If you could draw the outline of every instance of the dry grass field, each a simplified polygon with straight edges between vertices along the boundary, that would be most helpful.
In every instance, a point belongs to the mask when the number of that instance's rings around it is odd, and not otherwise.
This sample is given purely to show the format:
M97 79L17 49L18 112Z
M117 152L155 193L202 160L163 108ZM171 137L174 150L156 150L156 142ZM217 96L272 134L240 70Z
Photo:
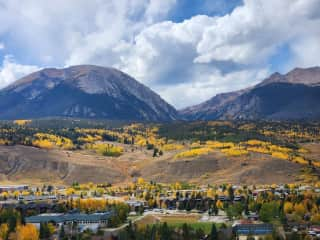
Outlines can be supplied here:
M125 150L123 155L119 157L109 157L101 156L87 150L69 151L61 150L57 149L47 150L31 147L17 145L15 146L0 146L0 181L3 183L18 182L22 183L37 184L52 183L59 184L69 184L75 181L80 182L95 182L100 183L104 182L117 183L132 181L136 177L142 177L148 180L152 180L160 182L189 182L205 184L210 183L223 183L227 182L248 184L269 183L284 183L297 181L302 166L296 163L280 159L276 159L264 154L251 154L247 156L235 157L228 157L219 152L214 152L200 157L175 159L174 156L177 152L166 152L163 156L154 158L152 156L152 152L142 148L136 147L132 150L131 146L124 146ZM320 154L317 147L314 145L308 154L316 159Z

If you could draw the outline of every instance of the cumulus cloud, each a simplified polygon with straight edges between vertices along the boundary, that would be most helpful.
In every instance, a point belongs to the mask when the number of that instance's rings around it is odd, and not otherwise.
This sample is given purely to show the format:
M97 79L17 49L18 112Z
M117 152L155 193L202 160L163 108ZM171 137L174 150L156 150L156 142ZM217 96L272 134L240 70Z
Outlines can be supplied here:
M320 0L244 0L242 4L227 14L216 16L197 15L181 22L167 21L166 17L172 11L179 0L127 0L107 1L97 0L43 1L29 0L21 2L17 0L7 1L0 0L0 22L6 22L0 26L0 37L4 37L20 52L10 52L10 48L6 47L6 52L14 54L17 61L30 62L39 66L66 66L78 64L94 64L116 67L126 72L158 92L167 100L178 108L198 103L220 92L235 90L251 85L261 80L272 71L272 59L283 45L287 46L291 58L284 62L284 71L296 66L304 67L319 65L320 14ZM5 58L1 72L7 63L23 67L14 61ZM10 78L6 82L14 80L15 74ZM1 77L0 82L5 80Z
M203 28L211 24L216 20L207 16L197 16L181 23L165 22L158 23L146 28L137 35L134 42L119 50L116 54L123 56L120 61L116 66L131 74L145 83L152 86L159 85L167 85L169 88L178 83L190 81L195 73L208 66L203 65L193 64L193 59L197 56L196 47L201 38Z
M40 69L36 66L28 65L23 65L16 63L12 56L8 56L5 56L1 67L0 68L0 88L5 87L11 83L15 80Z
M233 91L250 87L259 82L259 80L263 79L268 76L269 72L268 69L260 69L258 70L254 69L252 70L241 70L224 74L218 70L201 74L201 72L194 81L180 83L174 85L169 88L165 87L160 87L156 90L169 102L174 103L177 108L181 109L192 104L203 102L209 99L217 94L222 93ZM186 98L189 101L186 105ZM247 82L249 78L251 81Z
M167 1L159 0L151 0L146 9L145 13L145 17L147 21L147 23L152 23L159 19L161 19L165 16L167 15L167 14L172 8L176 3L176 0L165 0Z
M243 6L237 8L229 15L218 18L216 23L206 29L202 39L199 43L197 49L199 55L196 59L197 62L209 62L213 60L219 60L232 61L243 64L252 64L256 62L265 62L269 57L273 55L277 47L285 43L293 41L294 39L315 34L319 38L319 34L316 27L320 19L320 14L316 14L315 9L320 9L320 2L312 0L303 1L299 0L293 1L288 0L278 1L277 0L263 1L247 0Z
M116 66L128 72L160 92L163 97L177 107L181 107L200 102L205 98L210 97L219 92L235 90L255 83L262 80L271 71L270 67L273 57L281 46L288 45L293 57L288 60L286 70L295 66L307 67L320 64L317 57L320 52L318 43L320 38L319 30L320 13L314 9L320 9L319 1L310 0L304 1L298 0L294 1L288 0L279 1L275 0L266 1L246 0L243 5L238 7L231 13L220 17L196 16L181 23L163 22L149 26L135 36L135 41L126 45L119 54L123 56Z

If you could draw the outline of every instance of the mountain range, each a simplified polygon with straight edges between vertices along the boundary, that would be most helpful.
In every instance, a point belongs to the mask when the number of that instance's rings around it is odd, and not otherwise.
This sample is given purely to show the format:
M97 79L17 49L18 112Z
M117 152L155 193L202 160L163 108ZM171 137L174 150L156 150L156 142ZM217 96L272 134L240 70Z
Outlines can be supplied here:
M157 94L128 75L116 69L89 65L80 65L62 69L48 68L35 72L22 78L0 91L0 119L26 119L54 117L88 118L145 121L168 121L180 119L187 120L257 120L261 119L270 120L320 120L320 67L306 68L307 69L297 68L286 74L275 73L255 86L237 91L219 94L205 102L179 111L166 102Z
M252 87L238 91L219 94L201 104L186 108L179 112L181 118L188 120L242 120L256 120L260 119L269 120L320 120L320 67L314 67L305 69L297 68L286 74L275 73L260 83Z

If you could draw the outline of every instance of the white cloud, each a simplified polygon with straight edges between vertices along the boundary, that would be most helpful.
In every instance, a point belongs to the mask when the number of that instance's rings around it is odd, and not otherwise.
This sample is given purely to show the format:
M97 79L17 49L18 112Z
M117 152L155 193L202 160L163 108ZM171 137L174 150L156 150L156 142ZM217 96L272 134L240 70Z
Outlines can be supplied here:
M320 36L319 32L320 14L313 9L320 9L320 1L310 0L285 0L281 1L275 0L266 1L258 0L246 0L243 5L236 8L231 14L220 17L196 16L181 23L163 22L151 25L136 35L134 42L121 45L126 46L117 53L121 55L121 62L115 65L162 93L163 97L177 107L181 107L200 102L204 99L220 92L235 90L252 84L263 79L267 75L262 73L270 72L270 58L286 43L292 51L293 59L289 62L306 67L319 64L319 42Z
M320 66L320 60L319 56L320 52L320 33L318 36L306 37L298 40L294 42L291 46L293 52L296 57L297 58L293 59L290 65L293 66L305 67L316 66Z
M4 43L1 43L0 41L0 50L3 50L5 47Z
M223 74L219 71L213 71L209 73L205 74L199 74L198 78L194 78L197 80L190 82L186 82L178 84L173 85L169 88L165 87L157 89L161 96L163 96L168 102L173 104L179 109L199 103L207 100L217 94L246 88L255 84L259 82L259 80L267 77L270 72L266 69L255 69L253 70L243 70L232 72L227 74ZM252 79L253 80L248 83L248 79Z
M264 63L269 57L273 55L279 45L292 41L297 38L313 35L320 39L319 31L317 26L320 22L320 16L319 12L320 6L320 1L314 0L281 0L283 1L273 0L264 1L260 0L246 0L243 6L236 8L231 14L218 18L216 23L209 27L204 31L203 38L199 43L197 49L199 55L196 59L196 62L205 63L212 61L232 61L242 64L253 64L257 62Z
M134 43L127 45L116 53L122 56L119 63L115 66L133 75L138 79L151 86L160 85L168 85L168 87L181 82L188 82L197 71L205 67L193 63L193 59L197 56L196 49L197 42L200 41L203 27L208 26L214 22L214 19L206 16L197 16L181 23L163 22L152 25L141 32L135 37Z
M7 55L8 56L5 56L1 67L0 68L0 88L5 87L17 79L18 79L26 75L40 69L36 66L28 65L23 65L16 63L12 57Z
M176 0L166 0L168 1L160 0L150 0L145 12L145 17L148 23L152 23L156 21L158 19L160 19L167 15L167 14L176 3Z
M217 17L207 16L196 16L179 23L166 21L166 17L176 4L178 0L115 0L106 1L100 0L40 1L32 0L22 1L14 0L8 1L0 0L0 22L5 23L0 25L0 38L4 37L16 49L6 48L6 52L15 55L17 62L23 55L23 62L33 62L37 65L62 66L80 64L95 64L118 67L160 93L168 101L178 107L198 103L220 92L234 90L251 85L264 78L269 73L272 58L285 44L291 52L287 67L319 65L320 13L320 0L247 0L229 14ZM6 61L13 66L23 67L12 60L6 59L0 72L3 76ZM6 73L6 83L13 81L16 75ZM19 49L17 56L14 50ZM5 81L2 75L1 82Z

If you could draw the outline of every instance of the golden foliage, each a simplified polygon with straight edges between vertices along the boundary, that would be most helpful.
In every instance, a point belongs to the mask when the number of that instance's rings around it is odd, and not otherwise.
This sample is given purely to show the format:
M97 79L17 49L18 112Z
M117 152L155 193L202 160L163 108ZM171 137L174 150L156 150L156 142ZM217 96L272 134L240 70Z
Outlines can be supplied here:
M32 145L35 146L42 148L49 149L53 148L55 146L59 147L63 149L70 150L74 148L74 146L71 140L67 138L51 134L43 133L36 133L34 136L35 140L32 141Z
M80 137L79 136L78 141L88 143L93 143L97 141L101 141L102 139L103 138L99 135L93 135L87 134L86 136Z
M32 224L27 224L25 225L21 225L17 227L17 240L38 240L39 238L39 233L35 226Z
M195 142L193 142L190 146L190 148L194 149L197 148L201 148L201 145L199 141Z
M247 145L254 146L265 146L270 144L270 143L258 140L252 139L253 140L248 140L247 143Z
M34 140L32 143L33 146L45 149L51 149L53 148L53 144L48 140L46 139L42 139L44 140Z
M124 151L123 147L119 146L112 145L110 144L98 143L96 144L86 144L86 148L88 149L92 149L96 151L96 153L97 153L104 156L110 156L117 157L121 155L122 155L123 151Z
M14 124L20 125L21 126L25 125L32 122L30 121L32 120L14 120Z
M275 145L270 145L269 147L270 151L275 152L279 152L288 153L292 151L290 148L283 147Z
M294 207L294 211L297 215L302 216L306 213L306 209L304 205L301 203L297 203L299 204L295 204Z
M308 164L308 161L303 158L304 157L297 156L293 158L293 161L300 164Z
M298 153L303 153L301 154L308 153L308 150L303 148L299 148L298 151Z
M223 149L220 151L228 155L229 156L238 156L247 155L249 152L247 150L240 148L225 148L227 149Z
M0 139L0 145L5 145L9 144L9 141L4 139Z
M162 150L167 151L171 151L180 150L184 148L184 146L180 144L176 144L170 143L172 144L166 144L161 147Z
M255 152L263 154L270 154L270 151L267 149L263 147L249 147L246 149L250 152Z
M175 158L186 158L195 157L203 155L206 155L212 152L213 152L213 150L209 148L205 147L201 148L191 149L190 150L184 151L179 153L175 155Z
M9 228L7 223L4 223L0 225L0 239L4 239L3 240L7 239L9 231Z
M107 200L105 199L95 199L89 198L87 199L79 199L78 201L74 201L75 207L81 210L82 211L102 211L106 209L107 204Z
M223 209L223 205L222 201L218 200L216 203L216 207L219 209Z
M207 141L206 144L206 146L211 148L218 149L228 148L232 148L236 145L235 144L231 142L227 142L211 141Z
M293 209L293 204L290 202L285 202L284 205L284 212L288 214L289 212L289 214L292 213L292 212L294 208Z
M137 182L140 186L141 185L145 184L145 180L141 177L140 176L137 180Z
M289 155L285 153L281 152L272 152L271 156L275 158L277 158L287 160L289 159Z

